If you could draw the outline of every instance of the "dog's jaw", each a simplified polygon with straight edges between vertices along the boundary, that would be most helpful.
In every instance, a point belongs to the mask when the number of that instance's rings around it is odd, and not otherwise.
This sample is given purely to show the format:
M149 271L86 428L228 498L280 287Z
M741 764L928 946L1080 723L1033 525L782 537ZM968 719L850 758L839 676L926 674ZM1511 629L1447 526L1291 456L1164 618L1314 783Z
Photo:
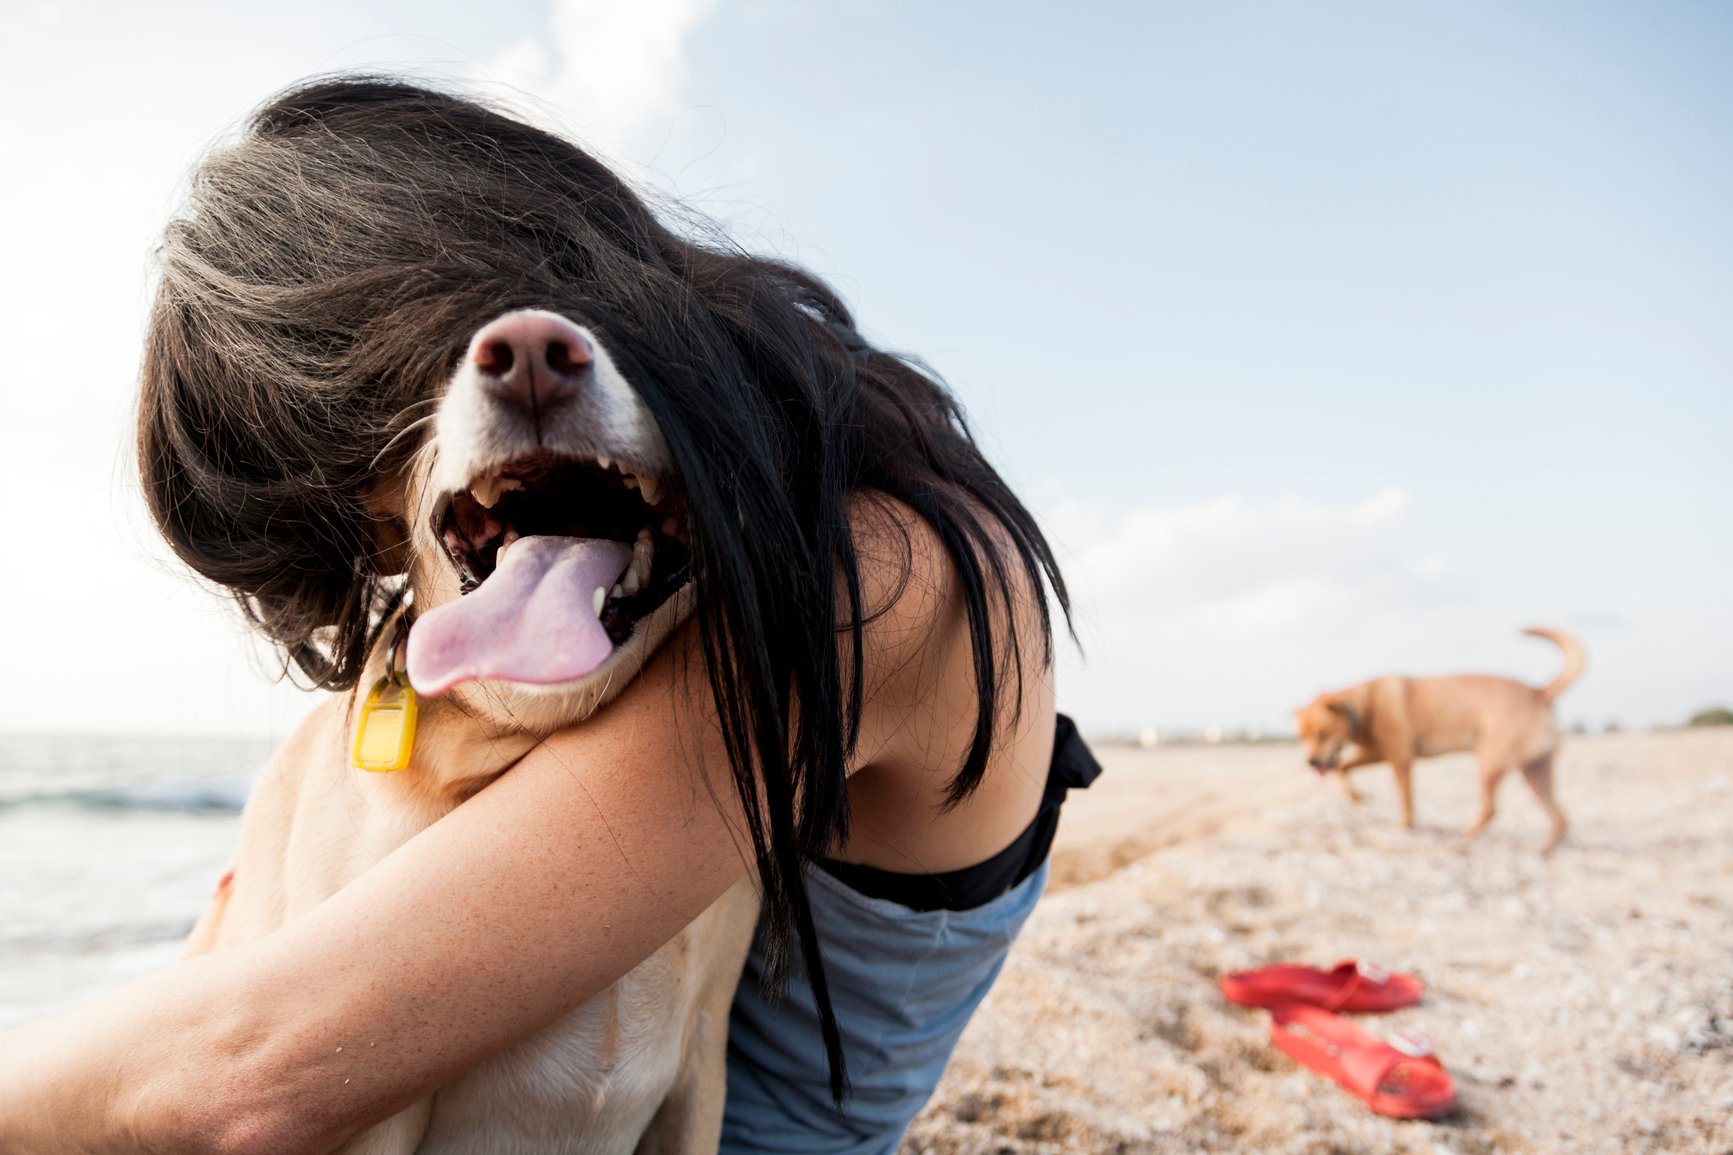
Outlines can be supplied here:
M540 737L583 721L621 694L649 662L661 645L690 617L696 603L696 592L689 582L644 619L639 620L633 632L592 672L572 681L544 686L502 681L481 681L454 688L469 705L479 698L488 703L487 710L503 710L514 725ZM471 693L469 686L475 686L480 693Z

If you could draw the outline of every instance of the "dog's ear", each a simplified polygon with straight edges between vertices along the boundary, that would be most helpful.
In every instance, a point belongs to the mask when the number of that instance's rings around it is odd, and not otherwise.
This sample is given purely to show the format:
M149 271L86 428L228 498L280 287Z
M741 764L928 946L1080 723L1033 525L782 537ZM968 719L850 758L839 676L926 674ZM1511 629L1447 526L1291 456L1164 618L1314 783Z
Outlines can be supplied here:
M1344 717L1348 717L1349 709L1347 703L1339 698L1328 698L1324 700L1324 704L1328 710Z

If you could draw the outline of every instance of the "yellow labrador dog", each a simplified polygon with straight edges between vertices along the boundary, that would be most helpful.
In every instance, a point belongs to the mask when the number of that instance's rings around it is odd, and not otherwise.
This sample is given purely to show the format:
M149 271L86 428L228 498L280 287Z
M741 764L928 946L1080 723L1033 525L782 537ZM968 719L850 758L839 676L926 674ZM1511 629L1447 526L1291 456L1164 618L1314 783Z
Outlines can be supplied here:
M1481 811L1463 837L1475 838L1494 817L1496 788L1507 771L1519 768L1549 817L1550 831L1542 852L1550 852L1564 835L1567 823L1553 793L1553 768L1560 735L1550 704L1581 674L1587 661L1584 649L1573 636L1558 630L1531 628L1522 632L1554 642L1564 653L1563 669L1546 687L1536 688L1502 676L1470 675L1423 678L1388 676L1322 694L1295 714L1310 765L1321 774L1334 772L1351 799L1358 801L1347 774L1359 767L1388 761L1397 781L1403 826L1413 826L1412 764L1415 759L1472 750L1479 760Z
M514 309L475 332L440 401L436 423L407 480L384 482L377 500L411 528L406 561L412 611L387 624L355 694L333 697L319 706L274 758L244 812L240 850L187 947L192 955L255 940L312 908L508 769L542 737L582 720L612 699L692 610L683 500L658 425L595 333L554 312ZM720 1132L728 1010L756 921L757 895L744 880L668 944L602 994L342 1148L349 1155L715 1152ZM377 686L386 706L399 707L404 673L419 693L407 768L387 773L357 769L357 727L383 726L359 745L396 748L394 713L371 711L362 699Z

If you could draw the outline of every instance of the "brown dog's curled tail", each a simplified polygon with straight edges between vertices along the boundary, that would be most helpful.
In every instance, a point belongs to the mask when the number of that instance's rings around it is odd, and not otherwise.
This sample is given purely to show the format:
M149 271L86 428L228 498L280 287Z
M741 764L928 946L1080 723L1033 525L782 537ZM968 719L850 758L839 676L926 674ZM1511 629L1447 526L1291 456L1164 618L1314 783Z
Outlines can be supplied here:
M1574 636L1559 630L1531 626L1521 631L1526 635L1546 639L1560 647L1564 655L1564 665L1556 677L1546 686L1538 691L1544 703L1551 703L1580 676L1586 666L1586 652L1581 644Z

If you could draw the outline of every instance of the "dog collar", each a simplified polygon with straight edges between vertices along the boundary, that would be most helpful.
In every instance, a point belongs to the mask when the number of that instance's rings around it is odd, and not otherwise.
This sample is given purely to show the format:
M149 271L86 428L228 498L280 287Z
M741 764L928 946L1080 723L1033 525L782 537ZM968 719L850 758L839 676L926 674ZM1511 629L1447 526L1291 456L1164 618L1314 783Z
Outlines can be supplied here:
M1344 701L1344 710L1350 726L1349 739L1357 744L1361 741L1362 733L1362 723L1359 713L1352 704Z

